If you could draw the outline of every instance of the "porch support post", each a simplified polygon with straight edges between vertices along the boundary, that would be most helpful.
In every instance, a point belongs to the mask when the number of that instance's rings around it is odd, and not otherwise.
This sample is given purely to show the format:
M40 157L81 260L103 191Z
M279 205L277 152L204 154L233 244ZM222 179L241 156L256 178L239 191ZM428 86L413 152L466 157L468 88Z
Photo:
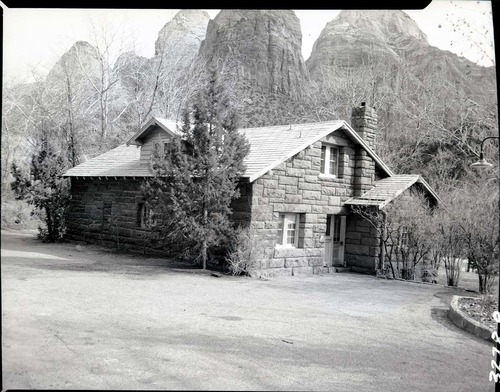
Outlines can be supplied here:
M385 251L384 240L386 233L386 223L387 217L385 211L381 211L382 217L383 217L382 222L382 227L380 231L380 237L379 241L380 251L379 270L384 271L385 263Z

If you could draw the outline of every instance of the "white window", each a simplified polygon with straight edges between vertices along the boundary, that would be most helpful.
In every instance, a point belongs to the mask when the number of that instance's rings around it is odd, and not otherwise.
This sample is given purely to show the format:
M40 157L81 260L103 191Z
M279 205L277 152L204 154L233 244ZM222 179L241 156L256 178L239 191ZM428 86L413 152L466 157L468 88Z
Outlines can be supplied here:
M300 214L281 214L280 217L278 232L277 244L283 246L294 247L298 247L299 239Z
M339 176L339 156L340 158L339 148L337 147L327 145L323 145L321 149L321 173L337 177Z
M150 228L156 225L157 221L154 213L146 203L139 203L138 206L138 226L142 228Z

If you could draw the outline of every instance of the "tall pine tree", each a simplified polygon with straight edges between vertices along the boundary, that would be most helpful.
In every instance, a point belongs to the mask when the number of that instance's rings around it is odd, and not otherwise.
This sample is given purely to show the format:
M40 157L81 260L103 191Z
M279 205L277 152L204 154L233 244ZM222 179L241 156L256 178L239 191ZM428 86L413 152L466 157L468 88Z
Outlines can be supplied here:
M236 117L222 88L213 76L208 84L187 107L183 114L183 121L178 137L172 140L168 149L154 158L152 165L154 177L146 181L143 187L145 199L158 223L157 228L166 244L181 244L192 252L202 268L206 269L209 252L229 239L233 232L230 216L232 212L230 207L231 201L239 196L238 181L245 169L243 161L249 150L249 145L244 136L238 132Z
M15 180L11 184L11 188L14 192L16 199L21 200L25 200L30 204L35 206L37 210L41 212L47 228L39 228L39 237L48 242L54 242L62 239L65 231L66 223L66 214L69 204L70 197L68 180L61 177L61 175L67 168L67 164L60 154L56 153L49 139L43 132L37 148L32 157L29 177L14 162L11 167L11 172Z

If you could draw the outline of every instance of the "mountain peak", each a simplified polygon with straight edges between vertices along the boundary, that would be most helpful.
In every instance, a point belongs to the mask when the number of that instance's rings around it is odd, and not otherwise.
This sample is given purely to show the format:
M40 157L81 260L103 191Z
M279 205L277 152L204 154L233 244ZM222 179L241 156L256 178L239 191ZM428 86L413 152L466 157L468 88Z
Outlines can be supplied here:
M398 39L410 37L428 43L427 36L420 29L414 20L407 14L400 10L343 10L338 15L331 23L337 25L346 25L353 26L360 30L365 31L382 39Z
M207 27L210 17L207 12L195 9L183 9L178 12L173 19L166 23L159 33L158 38L155 44L155 54L156 56L168 50L176 49L177 50L184 50L180 47L186 46L191 47L196 47L196 52L199 45L205 36Z
M86 41L76 41L71 47L63 56L66 55L71 55L75 52L82 52L95 54L97 51L96 47L93 46L93 45Z
M197 25L202 23L207 24L210 17L207 12L197 9L181 9L175 16L171 21L177 24L182 24Z

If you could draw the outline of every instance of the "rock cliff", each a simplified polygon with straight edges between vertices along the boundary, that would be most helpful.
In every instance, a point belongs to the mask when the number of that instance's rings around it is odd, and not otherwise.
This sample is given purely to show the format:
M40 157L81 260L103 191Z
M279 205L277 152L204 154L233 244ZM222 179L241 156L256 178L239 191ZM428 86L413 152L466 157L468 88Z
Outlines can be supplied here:
M66 52L65 52L49 72L46 78L47 85L56 85L65 82L68 77L74 82L80 84L100 77L101 63L97 49L89 43L85 41L78 41Z
M160 31L157 39L155 43L155 56L166 55L164 54L174 55L186 63L189 63L196 55L199 49L201 43L205 37L208 23L210 19L209 15L205 11L197 10L180 10L172 20L167 23Z
M257 112L264 107L275 106L274 98L279 96L283 99L299 99L308 84L308 73L301 52L302 36L299 19L292 10L223 10L208 24L206 37L200 48L197 62L209 68L215 68L224 82L236 95L238 100L245 102L251 106L246 108L247 112ZM249 117L248 113L242 111L243 117Z
M400 57L400 51L413 45L420 47L427 44L427 37L420 30L416 24L408 15L401 11L385 10L357 11L341 11L336 18L327 24L314 44L310 57L307 61L307 66L312 78L319 81L325 76L329 77L336 67L356 67L363 64L383 63L387 65L399 63Z
M327 99L334 103L331 111L341 118L349 118L352 107L362 101L378 108L380 128L390 133L398 133L400 129L409 129L409 118L404 117L408 112L415 119L431 107L438 112L438 103L442 104L442 110L449 116L462 110L465 100L475 101L482 107L496 103L496 84L494 67L483 67L453 53L429 45L427 38L417 25L405 12L397 10L351 11L339 12L336 18L327 24L314 44L310 58L306 62L311 79L315 85L315 91L321 91L324 106ZM421 123L416 119L413 125L417 130Z
M232 70L239 83L246 83L253 88L257 88L263 92L278 93L294 96L299 95L303 84L307 77L307 71L301 53L302 35L299 21L294 12L287 10L222 10L213 21L209 22L206 38L200 50L200 55L210 64L221 64L223 68Z
M479 66L453 53L429 45L427 38L417 25L405 12L397 10L346 10L340 12L336 18L327 24L314 45L310 57L306 63L312 79L321 85L339 76L339 69L384 68L395 73L404 68L411 74L420 80L432 74L445 72L449 81L457 81L463 84L468 93L473 93L479 84L482 90L490 90L495 83L493 69ZM390 78L385 78L387 83Z

